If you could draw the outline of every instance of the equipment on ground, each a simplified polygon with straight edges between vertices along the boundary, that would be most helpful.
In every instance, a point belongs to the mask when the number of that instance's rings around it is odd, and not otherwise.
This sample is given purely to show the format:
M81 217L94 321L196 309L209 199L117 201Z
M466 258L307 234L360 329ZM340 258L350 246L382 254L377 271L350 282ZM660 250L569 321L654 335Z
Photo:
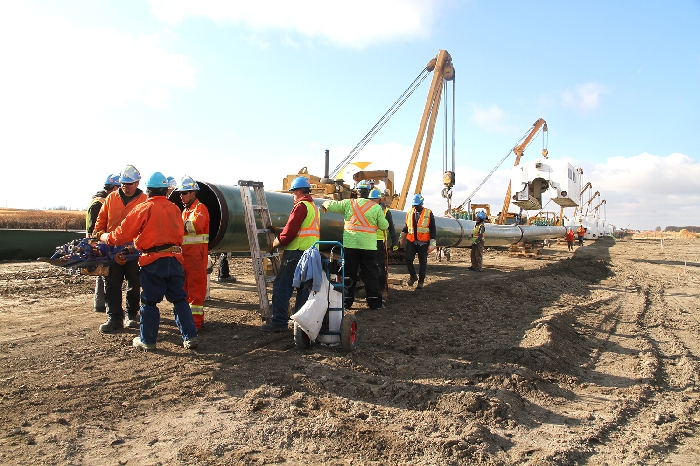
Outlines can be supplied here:
M267 285L273 282L280 268L280 258L278 252L261 252L259 240L259 235L263 234L270 250L274 244L275 236L264 188L262 182L240 180L238 183L243 211L256 284L260 300L260 314L263 321L269 323L271 316L270 300L268 294ZM263 259L268 259L271 267L270 273L266 275L266 268L263 263ZM255 213L258 213L263 228L258 228ZM256 203L254 206L249 192L251 187L255 196Z

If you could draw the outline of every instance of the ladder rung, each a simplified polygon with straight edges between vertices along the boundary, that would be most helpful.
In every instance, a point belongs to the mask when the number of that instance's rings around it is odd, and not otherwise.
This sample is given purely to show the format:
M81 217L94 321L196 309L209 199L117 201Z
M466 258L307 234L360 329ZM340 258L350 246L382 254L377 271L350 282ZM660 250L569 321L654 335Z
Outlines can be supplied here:
M259 234L264 233L269 233L273 232L271 230L266 228L261 228L263 229L257 229L257 231Z
M254 205L252 206L253 210L260 211L264 211L268 210L268 207L266 206L258 205Z
M263 252L261 250L261 258L268 258L275 257L279 257L279 253L275 253Z
M274 282L274 281L276 277L274 276L265 276L265 281L266 283L270 283Z

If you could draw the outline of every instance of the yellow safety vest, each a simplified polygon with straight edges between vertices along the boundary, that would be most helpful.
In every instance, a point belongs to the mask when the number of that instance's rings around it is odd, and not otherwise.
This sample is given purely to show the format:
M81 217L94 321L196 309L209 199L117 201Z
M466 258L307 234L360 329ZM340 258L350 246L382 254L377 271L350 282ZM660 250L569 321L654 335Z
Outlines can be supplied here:
M288 245L284 247L284 250L305 250L311 247L314 243L320 239L320 210L314 203L307 201L298 201L304 203L307 209L307 213L305 218L297 235Z

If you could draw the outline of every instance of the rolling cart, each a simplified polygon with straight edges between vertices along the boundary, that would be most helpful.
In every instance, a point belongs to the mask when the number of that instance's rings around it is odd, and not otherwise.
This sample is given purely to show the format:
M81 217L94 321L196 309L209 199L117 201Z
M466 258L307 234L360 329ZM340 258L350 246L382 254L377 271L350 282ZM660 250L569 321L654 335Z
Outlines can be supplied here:
M333 346L342 345L343 350L347 352L354 351L357 345L358 338L357 323L355 314L345 313L344 308L345 297L344 250L342 243L335 241L317 241L311 246L318 248L319 245L331 246L329 257L321 255L324 274L329 283L327 296L323 297L326 301L327 308L321 328L315 342ZM294 321L294 342L296 347L302 349L308 348L312 343L310 338L298 324ZM331 293L332 289L339 293Z

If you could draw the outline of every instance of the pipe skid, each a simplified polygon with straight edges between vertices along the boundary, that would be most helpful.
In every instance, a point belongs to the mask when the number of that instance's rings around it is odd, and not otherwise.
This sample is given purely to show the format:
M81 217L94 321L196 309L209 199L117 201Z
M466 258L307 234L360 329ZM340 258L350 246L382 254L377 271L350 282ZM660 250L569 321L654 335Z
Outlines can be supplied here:
M223 185L197 181L200 188L198 199L208 207L210 218L210 234L209 251L213 253L226 252L241 253L250 252L239 185ZM565 234L565 227L502 225L486 223L485 246L505 246L522 241L526 242L561 237ZM474 221L435 216L437 235L437 245L442 247L471 248L471 236L475 225ZM290 193L266 191L266 198L273 225L282 228L286 223L293 206L293 197ZM321 241L342 241L344 219L341 214L323 213L321 217ZM405 225L406 211L391 210L393 221L398 234ZM179 197L176 192L170 197L171 201L182 207ZM314 199L314 203L320 207L324 199ZM258 228L263 228L268 225L261 225L258 218ZM247 189L251 189L251 198L256 199L251 187Z

